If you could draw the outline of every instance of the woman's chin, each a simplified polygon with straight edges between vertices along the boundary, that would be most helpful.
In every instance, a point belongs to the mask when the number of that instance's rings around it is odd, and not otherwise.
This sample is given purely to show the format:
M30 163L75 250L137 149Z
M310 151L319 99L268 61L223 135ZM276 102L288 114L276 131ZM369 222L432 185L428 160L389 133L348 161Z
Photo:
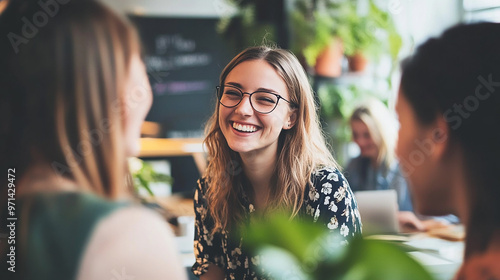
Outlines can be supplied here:
M251 151L252 150L247 147L246 147L239 145L230 145L231 150L237 153L246 153Z
M133 143L127 143L126 147L125 148L125 153L126 157L135 157L139 155L140 153L140 147L141 147L139 138L136 142L135 140Z

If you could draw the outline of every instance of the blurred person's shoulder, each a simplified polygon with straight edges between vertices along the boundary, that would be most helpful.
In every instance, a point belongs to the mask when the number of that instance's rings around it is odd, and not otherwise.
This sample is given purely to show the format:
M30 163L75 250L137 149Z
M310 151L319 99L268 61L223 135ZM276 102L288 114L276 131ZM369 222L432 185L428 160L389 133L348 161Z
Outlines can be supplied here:
M103 218L120 209L131 205L129 201L112 201L90 193L73 191L55 191L53 192L45 192L33 193L21 196L19 202L20 209L29 214L29 220L30 226L34 226L33 230L38 230L45 231L49 227L56 227L51 230L58 230L63 234L79 233L75 235L84 238L93 227L97 223Z
M30 266L23 269L28 279L65 279L74 278L82 255L89 239L100 220L129 204L129 203L110 201L89 193L73 191L47 191L45 192L32 192L16 197L16 212L20 215L19 219L26 230L20 236L30 249L23 257Z
M79 279L105 279L111 277L115 274L121 275L125 274L143 279L167 279L172 276L176 279L185 279L185 273L177 258L177 252L172 231L167 222L159 213L128 200L109 200L91 193L79 192L49 192L29 195L20 199L22 204L30 213L30 238L31 249L29 258L36 260L49 257L57 263L66 263L65 267L44 269L48 274L39 279L46 279L57 270L57 275L54 279L74 278ZM61 254L48 254L46 250L48 242L56 247L50 249ZM43 244L34 241L44 240Z
M177 249L172 231L165 219L159 214L150 209L137 205L124 207L114 212L103 219L97 224L88 242L87 247L83 255L77 279L98 279L113 275L113 272L120 274L125 274L143 279L166 279L173 277L172 279L185 279L186 275L177 257Z
M500 267L498 264L500 261L500 251L495 251L493 252L488 252L483 254L475 255L471 256L468 260L466 260L460 269L455 279L458 280L468 280L472 279L477 280L483 280L500 279Z

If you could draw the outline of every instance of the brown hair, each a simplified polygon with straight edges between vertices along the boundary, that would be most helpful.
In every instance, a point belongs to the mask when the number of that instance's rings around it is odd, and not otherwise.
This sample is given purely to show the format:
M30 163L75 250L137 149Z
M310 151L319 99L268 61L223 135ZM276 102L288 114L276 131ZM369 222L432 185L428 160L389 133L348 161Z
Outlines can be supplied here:
M297 104L297 120L292 129L282 131L279 140L279 149L275 175L272 181L276 184L270 194L268 210L280 208L285 208L291 210L291 217L296 216L304 200L304 193L306 185L311 183L311 175L315 169L324 166L338 168L336 163L326 145L319 123L313 93L304 70L294 55L288 51L280 49L263 46L248 48L232 59L222 72L220 78L220 85L223 85L227 76L236 66L245 61L256 60L263 60L273 67L285 82L292 103ZM208 150L209 164L204 176L209 186L207 192L208 207L215 224L214 230L222 229L241 220L243 212L237 198L241 190L237 186L241 183L242 175L237 172L241 163L239 155L230 149L221 131L218 120L219 108L218 104L206 128L207 135L205 141Z
M28 23L19 19L36 20L35 14L42 11L39 1L21 0L10 3L0 17L0 35L18 40L4 40L0 45L0 62L1 114L0 137L5 139L0 146L2 150L1 166L16 167L16 178L22 177L31 165L40 163L49 164L58 174L74 181L83 189L107 198L113 198L126 192L126 163L123 140L123 122L124 82L128 75L131 58L134 53L140 54L137 32L126 19L120 17L98 2L89 0L75 0L59 5L57 13L48 16L45 24L32 25L37 31L28 37L26 33Z

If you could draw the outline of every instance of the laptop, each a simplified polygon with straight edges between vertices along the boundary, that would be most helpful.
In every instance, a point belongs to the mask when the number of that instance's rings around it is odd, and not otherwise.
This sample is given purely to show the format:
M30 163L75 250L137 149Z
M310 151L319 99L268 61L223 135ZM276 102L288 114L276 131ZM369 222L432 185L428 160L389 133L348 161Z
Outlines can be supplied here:
M360 191L354 192L357 201L358 209L360 214L363 227L363 235L388 234L399 234L398 212L397 194L395 190L375 190L373 191Z

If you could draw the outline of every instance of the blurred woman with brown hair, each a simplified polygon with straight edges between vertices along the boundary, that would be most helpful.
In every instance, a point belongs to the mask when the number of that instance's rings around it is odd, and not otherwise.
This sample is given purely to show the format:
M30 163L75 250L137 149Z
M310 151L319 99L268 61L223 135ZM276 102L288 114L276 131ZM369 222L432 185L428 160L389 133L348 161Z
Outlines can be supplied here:
M128 21L116 15L95 0L49 1L21 0L10 2L0 17L0 36L5 39L0 44L0 125L2 155L0 163L10 180L1 182L2 197L8 196L10 202L15 201L15 211L0 210L3 216L16 217L15 238L15 273L8 271L9 263L2 260L2 273L7 272L10 279L105 279L129 276L144 279L185 279L185 274L177 260L170 229L159 215L137 206L131 206L126 157L137 155L139 150L140 127L151 105L152 96L144 65L140 57L140 48L136 31ZM2 249L2 258L11 251L11 247Z

